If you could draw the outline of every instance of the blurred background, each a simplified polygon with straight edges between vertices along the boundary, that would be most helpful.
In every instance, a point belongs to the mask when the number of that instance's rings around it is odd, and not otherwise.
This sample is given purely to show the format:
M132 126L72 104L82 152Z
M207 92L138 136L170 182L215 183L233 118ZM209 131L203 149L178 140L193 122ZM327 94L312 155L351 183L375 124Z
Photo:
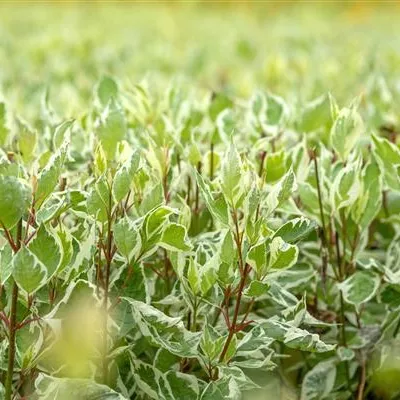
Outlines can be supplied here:
M41 100L45 90L54 108L66 116L74 114L91 100L95 84L102 75L115 75L121 83L131 84L146 80L161 90L173 81L197 90L225 90L237 96L247 96L256 88L268 89L290 101L307 101L330 90L342 103L375 85L380 95L396 97L400 87L400 33L398 28L399 2L306 2L226 1L222 2L204 1L93 1L83 2L67 0L51 1L0 1L0 92L21 113L35 112L31 106Z

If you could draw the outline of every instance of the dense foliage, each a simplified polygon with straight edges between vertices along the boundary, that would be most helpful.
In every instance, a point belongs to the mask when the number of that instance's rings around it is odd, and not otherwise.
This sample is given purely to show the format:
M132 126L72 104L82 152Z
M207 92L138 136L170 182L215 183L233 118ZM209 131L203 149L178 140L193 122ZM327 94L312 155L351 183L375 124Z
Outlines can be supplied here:
M320 11L318 19L302 9L297 10L302 26L287 24L291 17L279 15L273 21L264 14L225 10L233 19L227 24L222 10L211 12L201 9L141 9L141 19L122 9L99 9L86 19L77 10L37 10L31 14L12 10L3 24L0 122L0 399L175 399L179 400L266 399L394 399L399 397L400 261L400 149L398 145L399 53L389 38L377 52L375 45L391 28L382 23L380 32L370 30L377 20L355 21L352 12ZM337 37L323 25L334 19L343 28ZM159 32L145 24L149 17L168 24ZM367 34L371 41L360 47L359 39ZM131 19L141 25L135 28L127 24Z

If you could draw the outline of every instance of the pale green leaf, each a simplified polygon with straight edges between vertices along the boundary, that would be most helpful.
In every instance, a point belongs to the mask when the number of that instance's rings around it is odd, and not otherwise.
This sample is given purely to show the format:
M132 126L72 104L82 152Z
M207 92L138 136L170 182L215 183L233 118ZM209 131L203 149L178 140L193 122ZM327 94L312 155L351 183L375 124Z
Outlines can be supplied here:
M17 120L18 138L18 144L19 152L24 162L28 163L33 159L37 145L38 140L36 131L27 126L26 124L19 120Z
M112 197L109 186L104 176L102 176L94 185L90 191L87 200L87 210L90 215L95 218L100 222L104 222L106 221L111 210L113 204Z
M21 180L12 176L6 176L0 175L0 224L9 229L13 227L23 216L27 211L31 201L31 188Z
M9 129L7 125L7 112L6 105L4 102L0 102L0 146L4 146L6 144L9 134Z
M150 305L128 298L123 298L123 300L130 304L133 317L141 333L154 345L163 347L170 352L182 357L197 357L198 353L197 350L200 339L200 334L191 332L186 329L180 318L173 318L168 316L161 311Z
M291 220L287 222L278 229L275 233L273 237L280 237L286 242L291 244L296 243L302 239L307 237L310 233L316 230L317 226L315 222L304 217L300 217Z
M114 391L110 388L108 386L99 384L94 381L87 379L57 378L40 373L35 382L36 391L39 399L42 400L70 400L74 399L78 400L126 400L122 395Z
M395 191L400 191L400 177L398 169L400 165L400 149L394 144L388 141L387 139L372 135L374 153L382 168L383 173L384 177L385 186L386 186Z
M369 271L356 271L354 274L341 283L339 285L339 289L342 291L345 302L355 305L357 307L366 302L372 299L375 295L378 289L380 282L380 277L376 274Z
M24 245L18 252L13 259L13 270L12 274L15 281L19 287L29 294L31 294L35 292L47 282L47 269L34 254L29 251Z
M331 351L335 349L335 345L326 344L320 339L318 335L296 327L288 323L277 320L272 318L262 323L261 325L264 330L266 335L271 338L283 343L290 348L310 352L322 353Z
M285 242L279 237L275 237L272 241L270 245L270 252L269 269L284 269L289 268L295 264L297 260L298 256L298 250L297 246L289 244Z
M62 147L63 143L67 142L69 140L69 136L70 130L75 120L71 119L63 122L56 127L53 138L53 143L54 149L58 149Z
M262 281L254 280L252 281L251 281L247 289L245 290L245 294L250 297L256 297L254 298L260 297L264 295L269 291L270 285L267 283Z
M263 242L261 243L251 247L247 255L247 261L250 266L256 271L258 275L260 275L265 271L267 263L267 249L266 244L267 243Z
M59 179L61 175L63 166L65 161L67 152L66 145L64 145L58 150L52 156L47 164L41 171L38 176L37 181L37 186L35 194L35 203L37 208L39 208L51 193L52 193L59 182Z
M221 244L220 255L220 257L221 261L229 265L236 259L236 253L237 255L236 247L234 243L232 234L230 230L227 230L223 240Z
M113 160L115 156L118 143L124 139L127 129L125 119L122 108L112 99L108 104L100 120L99 125L97 128L97 135L102 144L102 146L106 154L108 160Z
M103 76L97 86L97 96L102 106L106 106L112 99L116 99L118 94L118 86L116 82L113 78L108 76Z
M0 280L1 284L4 284L12 274L12 262L13 252L11 248L7 243L0 251Z
M333 361L328 360L319 363L305 375L302 386L301 395L301 400L316 400L329 399L335 383L336 375L336 367Z
M47 276L49 280L57 271L62 259L63 254L62 245L58 237L54 233L49 231L43 224L39 228L33 240L29 244L29 248L30 252L34 254L41 263L43 265L44 265L47 271Z
M352 108L343 108L339 113L331 129L331 142L332 146L342 160L346 160L348 156L355 146L364 131L364 127L362 118L354 107Z
M229 148L222 161L221 180L221 187L224 194L228 202L235 204L238 199L240 198L243 193L244 188L242 183L243 169L241 158L232 142Z
M227 203L223 200L217 201L213 196L208 185L204 181L203 177L196 171L195 172L196 180L206 204L208 209L213 216L215 218L225 225L229 225L229 219Z
M115 174L112 188L114 197L117 202L121 201L128 193L130 189L134 175L138 168L139 162L139 158L138 153L134 153L127 162L122 165Z
M139 234L138 227L133 224L129 217L124 217L115 224L113 229L114 233L114 239L118 250L127 260L131 260L137 256L139 251L141 247L141 238Z
M162 234L161 241L160 239L159 245L164 248L171 251L189 251L191 248L187 235L186 228L182 225L174 223L169 223L166 227Z

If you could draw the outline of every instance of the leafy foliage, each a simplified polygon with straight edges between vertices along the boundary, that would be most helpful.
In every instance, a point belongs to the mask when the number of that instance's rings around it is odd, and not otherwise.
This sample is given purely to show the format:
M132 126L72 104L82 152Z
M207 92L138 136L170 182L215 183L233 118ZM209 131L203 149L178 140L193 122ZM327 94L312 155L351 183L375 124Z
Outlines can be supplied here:
M400 154L398 128L398 54L381 41L379 64L358 44L361 37L340 19L343 31L355 40L317 39L312 23L299 30L289 18L291 31L282 36L280 26L287 17L280 16L264 30L251 12L246 20L240 13L229 11L251 40L233 33L229 25L202 12L201 41L181 34L179 52L171 32L167 35L154 29L154 10L131 23L124 11L116 11L118 24L111 23L106 11L93 10L96 22L70 29L68 38L56 36L60 23L40 24L41 40L27 40L29 59L15 50L30 27L4 37L4 52L9 54L1 74L0 140L0 399L71 399L237 400L267 391L266 399L399 399L400 259ZM177 28L195 32L197 23L176 7ZM92 37L100 26L107 36ZM216 22L226 45L215 35ZM173 21L159 14L166 28ZM144 35L130 34L133 26ZM185 71L186 79L175 78ZM267 42L268 56L262 52Z

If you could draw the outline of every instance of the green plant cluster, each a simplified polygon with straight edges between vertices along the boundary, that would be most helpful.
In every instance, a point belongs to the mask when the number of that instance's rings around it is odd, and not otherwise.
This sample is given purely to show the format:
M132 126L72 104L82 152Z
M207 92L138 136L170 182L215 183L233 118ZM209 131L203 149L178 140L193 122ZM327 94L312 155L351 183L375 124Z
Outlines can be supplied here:
M61 400L132 399L190 400L289 399L397 399L400 393L400 345L397 338L400 327L400 169L396 106L400 88L386 71L396 58L389 44L383 51L385 64L345 58L351 72L364 70L364 75L343 76L343 80L363 89L350 93L342 87L337 94L318 79L336 76L329 65L305 81L305 88L293 87L310 68L311 54L339 50L339 43L312 46L306 27L297 42L279 35L287 64L269 60L277 75L258 76L256 59L263 57L245 40L239 41L234 65L226 66L227 78L210 88L201 84L214 60L205 52L197 71L187 71L185 80L172 78L183 71L179 66L131 82L122 71L140 55L110 56L105 45L100 56L91 50L102 43L86 36L98 24L81 27L82 41L62 42L53 66L45 62L58 37L52 22L45 30L43 43L27 43L28 53L9 54L10 62L1 78L4 95L0 110L0 398ZM246 64L256 84L240 90L235 79ZM152 48L143 50L153 60L161 54L157 42L145 28ZM15 37L4 38L5 49L14 47L26 33L19 26ZM37 87L35 69L41 66L53 76ZM120 51L122 42L123 27L110 34ZM198 50L217 45L209 38L192 46ZM220 19L205 12L204 19L213 28ZM19 82L12 68L17 65L26 81ZM245 27L252 25L239 13L235 17ZM302 60L304 71L289 68ZM150 69L150 63L142 58L137 63ZM347 56L351 57L352 43L346 44ZM234 43L237 33L225 32ZM370 47L357 54L371 54ZM81 67L72 61L79 56ZM46 19L38 13L35 21Z

